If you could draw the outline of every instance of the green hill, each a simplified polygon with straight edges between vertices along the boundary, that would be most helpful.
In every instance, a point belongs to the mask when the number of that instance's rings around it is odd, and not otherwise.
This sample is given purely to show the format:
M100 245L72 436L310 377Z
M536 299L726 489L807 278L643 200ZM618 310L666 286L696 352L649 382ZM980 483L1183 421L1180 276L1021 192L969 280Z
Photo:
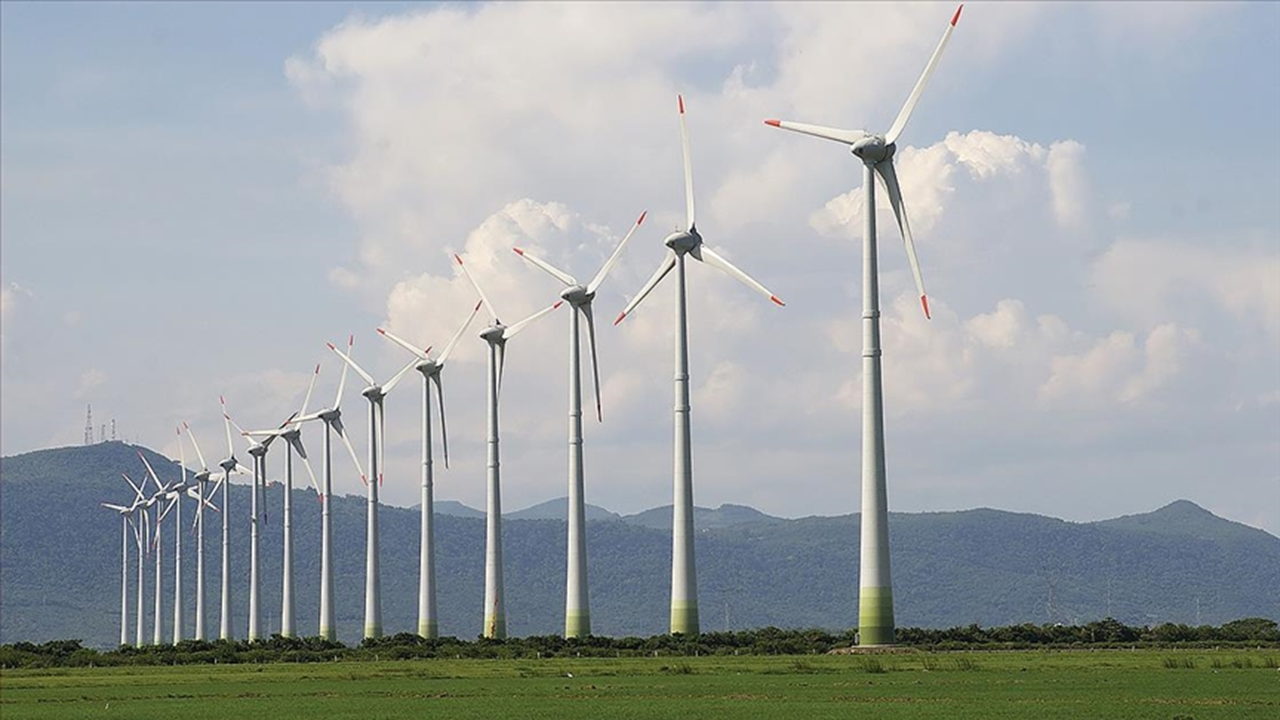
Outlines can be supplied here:
M1086 524L988 509L944 513L890 514L894 583L900 626L1004 625L1025 622L1085 622L1111 615L1128 624L1171 622L1218 624L1241 617L1280 617L1280 538L1218 517L1183 500L1151 513ZM99 507L99 501L128 498L120 471L139 477L138 447L113 442L48 450L0 459L0 642L81 637L89 645L113 646L119 637L120 526L117 514ZM859 520L857 515L784 520L738 505L699 512L696 554L704 630L768 626L846 629L856 622ZM669 509L659 508L635 515L587 522L594 630L600 635L653 635L666 630L670 562ZM508 627L513 635L552 634L562 630L566 528L554 501L532 513L549 519L510 519L504 524ZM439 599L442 634L470 638L480 633L483 590L484 521L441 513L437 520ZM388 505L382 513L384 625L388 634L416 627L418 512ZM333 498L338 631L344 642L357 642L363 620L364 497ZM319 505L310 489L294 491L298 615L301 632L314 634L318 601ZM236 635L247 628L248 487L232 485L232 578ZM263 543L264 625L270 631L279 624L281 546L279 516L283 490L277 484L268 491L270 518ZM216 631L220 546L215 528L208 527L206 544L208 621ZM184 595L192 597L195 571L194 538L184 533ZM164 480L178 475L175 463L142 448ZM165 637L171 625L172 566L165 575ZM147 572L146 637L150 639L151 573ZM165 559L172 562L174 534L166 531ZM194 626L192 600L186 611L188 636Z

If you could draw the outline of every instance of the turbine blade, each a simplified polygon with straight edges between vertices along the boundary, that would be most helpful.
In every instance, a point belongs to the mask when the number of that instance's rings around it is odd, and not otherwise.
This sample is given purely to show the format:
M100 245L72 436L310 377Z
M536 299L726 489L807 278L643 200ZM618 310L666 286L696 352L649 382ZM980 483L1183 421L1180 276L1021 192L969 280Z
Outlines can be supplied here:
M672 269L676 263L676 254L669 249L662 263L655 272L614 321L614 325L618 324L631 312L635 309Z
M193 431L185 421L183 423L183 427L187 434L190 438L199 460L201 464L201 471L208 471L208 466L204 458Z
M407 364L388 381L382 387L384 395L390 392L400 381L407 372L412 369L420 362L416 357Z
M349 368L349 364L344 364L342 370L335 400L331 407L335 409L339 407L343 393ZM354 342L354 334L349 335L348 354L351 352Z
M135 491L138 501L145 501L146 498L141 488L126 474L122 472L121 475Z
M368 485L368 480L359 462L358 457L346 433L339 428L335 427L354 464L363 484Z
M691 253L695 258L722 270L752 289L766 297L779 306L785 306L785 303L760 283L735 266L704 243L696 247Z
M901 193L892 159L877 164L875 168L885 185L889 196L890 202L902 235L909 263L919 294L925 316L928 320L930 315L926 293L904 204L901 197Z
M678 102L685 186L687 219L687 229L691 231L695 226L696 219L690 147L682 95L678 95Z
M579 284L574 277L556 268L548 263L529 254L519 247L514 247L513 251L537 267L541 269L560 281L567 286L573 286Z
M154 470L141 451L138 451L138 455L144 464L149 475L159 490L163 491L164 487L158 478Z
M437 361L438 367L443 367L445 362L452 352L465 331L470 324L474 319L483 302L478 302L468 317L450 340L441 353Z
M186 471L185 464L185 448L182 439L182 430L181 426L176 426L176 432L178 436L180 457L180 466L183 481L185 482L185 475Z
M327 343L328 347L336 354L360 376L369 385L375 385L377 384L373 377L357 364L348 354L344 353L331 343Z
M419 359L423 360L427 359L430 348L424 350L419 347L414 345L383 328L377 328L377 332L386 338L412 353Z
M848 130L810 124L770 119L763 122L767 125L795 132L838 142L851 146L865 138L868 134L861 130Z
M616 263L628 242L643 222L647 215L647 211L643 211L632 227L623 238L605 263L587 286L587 294L594 294L600 285Z
M232 439L231 423L224 396L220 396L220 403L223 409L224 423L226 434L228 457L234 457L234 449Z
M483 304L485 306L494 322L498 322L498 316L494 307L467 268L462 259L459 255L455 254L454 257L462 271L464 275L475 289Z
M885 144L893 144L903 131L924 90L936 68L942 54L958 22L963 7L962 3L957 9L919 79L905 102L893 124L885 136Z
M594 319L591 302L589 301L579 307L586 321L588 333L588 344L592 369L593 385L597 411L598 422L602 422L602 408L600 392L600 384Z
M116 511L121 513L128 512L129 508L122 506L103 502L99 505L105 508L116 510Z
M157 520L157 524L162 522L176 504L180 498L180 495L175 495L170 501L158 518Z
M306 455L302 448L300 437L295 447L302 459L312 487L319 497L322 493L318 481Z
M438 372L431 377L436 387L439 407L441 431L444 465L447 470L449 466L446 417L444 400L441 377Z
M497 380L497 395L500 397L505 367L505 343L499 343L496 347L496 351L498 367Z
M253 441L249 437L250 433L246 431L240 426L224 411L224 419L243 437L245 437L246 441L251 448L253 445ZM267 434L270 435L274 431L268 431Z
M334 430L340 434L344 434L345 430L340 415L333 417L332 423Z
M305 416L320 370L321 364L317 363L311 379L301 407L295 417Z
M555 310L563 304L564 300L560 300L547 307L512 325L506 327L502 334L503 340L508 340L526 328L531 324L545 315Z
M302 442L300 433L286 435L286 440L295 452L304 459L308 459L305 448Z
M382 487L385 471L384 461L385 455L385 397L378 400L376 404L377 412L376 438L377 444L377 459L378 465L377 478L378 486Z

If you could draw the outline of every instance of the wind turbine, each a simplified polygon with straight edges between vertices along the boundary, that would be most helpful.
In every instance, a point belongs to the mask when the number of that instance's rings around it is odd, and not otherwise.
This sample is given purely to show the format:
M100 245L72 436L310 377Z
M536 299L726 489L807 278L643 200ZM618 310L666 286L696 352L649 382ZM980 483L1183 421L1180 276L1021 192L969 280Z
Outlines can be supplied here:
M294 637L296 628L294 618L295 614L293 558L292 520L293 456L295 452L300 456L318 496L320 492L315 476L310 466L301 438L300 427L290 421L305 414L320 368L317 364L304 399L301 410L293 415L280 427L274 430L245 432L246 436L264 438L263 445L276 437L283 437L290 447L286 454L286 477L282 510L283 539L281 635L285 637Z
M302 415L294 419L294 424L315 420L322 420L327 428L324 438L324 480L322 493L321 584L319 636L328 640L337 640L333 616L334 588L332 558L332 526L331 519L332 469L331 436L335 432L342 440L362 481L367 483L356 454L346 434L341 418L340 404L347 374L347 366L344 365L334 402L331 406L309 415ZM349 339L348 350L352 347L354 340L353 334Z
M182 543L181 498L187 494L190 488L186 485L184 464L180 461L181 480L164 487L163 497L170 501L157 518L157 545L159 545L160 524L176 506L177 514L175 521L175 546L173 640L175 645L181 641L182 629L182 592L181 551ZM139 450L138 455L146 467L147 473L157 486L162 487L158 477L146 457Z
M516 253L567 286L559 296L576 310L570 313L569 354L568 525L565 627L565 637L580 637L591 635L587 573L585 521L580 340L580 315L586 320L598 422L602 420L598 364L592 303L599 287L632 236L644 221L647 212L642 212L638 219L591 281L584 285L568 274L518 248L514 248Z
M202 454L194 433L185 421L178 431L180 447L183 429L189 436L202 468L193 475L195 498L198 504L193 526L197 539L196 613L194 639L201 641L206 640L205 618L205 592L204 547L205 533L203 523L203 512L206 505L217 512L218 508L207 500L204 492L206 484L210 481L211 472Z
M378 518L379 490L383 480L383 451L385 415L384 402L385 397L408 371L414 367L416 360L408 363L387 382L380 385L350 357L351 346L345 354L332 343L328 343L328 347L369 384L361 393L369 402L369 480L366 484L368 489L366 557L366 582L364 638L381 637L382 631Z
M441 374L447 359L481 307L479 301L437 359L429 358L430 348L423 350L382 328L378 328L379 333L420 358L414 367L423 375L422 414L422 478L421 482L420 563L418 606L418 634L425 638L437 638L438 632L435 574L433 489L434 483L431 432L430 388L434 381L439 401L442 443L445 467L448 467L447 435Z
M958 22L963 6L959 5L926 67L887 133L881 135L859 130L848 130L770 119L765 124L842 143L864 164L863 309L863 331L862 374L863 381L861 539L858 631L860 644L874 646L894 644L895 633L888 533L879 311L875 202L875 180L877 176L883 183L900 230L925 317L929 318L928 302L893 161L896 145Z
M696 226L691 158L683 98L678 96L685 188L687 229L670 234L663 242L669 249L660 266L614 321L616 325L635 309L672 269L676 270L674 415L675 424L673 523L673 547L670 628L672 633L695 634L699 632L694 544L692 460L688 371L688 338L685 271L686 256L720 269L780 306L785 304L758 282L707 246Z
M460 256L454 254L455 258L465 276L475 289L493 322L479 335L489 345L488 366L487 462L486 557L483 637L506 638L506 630L502 565L499 430L498 402L505 359L505 343L539 318L559 307L564 301L559 301L510 326L502 324L494 308L467 269Z
M121 594L121 625L120 646L128 645L128 552L130 533L130 527L133 523L130 517L137 511L141 493L128 507L109 503L99 503L103 507L117 511L122 521L122 571Z
M162 529L163 512L157 506L155 516L154 533L149 541L148 548L154 548L155 562L155 570L153 632L153 645L162 645L162 562L163 558ZM157 487L156 492L147 499L145 506L149 507L161 501L168 492L169 488L161 483L152 475L148 476L154 481ZM146 486L145 478L142 487Z
M228 457L219 463L224 472L212 491L216 494L218 486L222 486L222 533L220 637L225 640L234 639L231 623L230 566L230 541L229 520L230 516L229 501L230 477L232 473L250 473L235 457L230 424L224 415L224 426L226 431L227 449Z
M144 559L149 543L149 515L146 508L147 504L147 499L141 488L125 473L121 473L123 477L135 491L136 499L133 504L134 516L130 521L133 527L138 556L137 567L136 622L135 647L143 647L143 632L144 610L143 606L144 592Z

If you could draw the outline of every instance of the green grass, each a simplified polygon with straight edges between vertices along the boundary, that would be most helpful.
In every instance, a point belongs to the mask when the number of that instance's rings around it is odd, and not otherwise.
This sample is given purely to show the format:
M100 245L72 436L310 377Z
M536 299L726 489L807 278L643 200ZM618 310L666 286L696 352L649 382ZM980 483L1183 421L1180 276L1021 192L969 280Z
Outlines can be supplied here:
M371 719L428 716L456 718L657 718L681 716L704 718L784 717L831 718L857 716L884 718L1280 718L1280 651L1107 650L1103 651L970 652L821 656L651 658L635 659L455 660L21 670L0 671L0 715L6 720L29 718L206 718L251 717L278 720L299 717Z

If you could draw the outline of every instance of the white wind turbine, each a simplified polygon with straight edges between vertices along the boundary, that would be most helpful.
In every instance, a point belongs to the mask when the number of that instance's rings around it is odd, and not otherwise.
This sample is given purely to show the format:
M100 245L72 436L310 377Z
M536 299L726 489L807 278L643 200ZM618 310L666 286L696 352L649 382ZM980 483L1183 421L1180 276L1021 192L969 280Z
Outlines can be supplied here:
M859 643L872 646L893 644L895 631L889 549L884 434L875 207L875 183L877 175L884 186L903 238L908 259L926 319L930 316L928 302L893 161L896 145L957 24L963 5L959 5L927 65L890 128L885 135L777 120L765 120L768 125L843 143L864 164L863 309L862 490L859 613Z
M602 421L599 373L592 302L600 285L615 263L629 240L643 222L647 213L642 212L638 219L591 281L584 285L568 274L518 248L514 252L566 285L560 296L576 310L570 313L569 352L569 366L568 513L567 518L568 532L565 625L565 637L581 637L591 635L587 573L581 382L580 333L580 314L586 322L598 421Z
M135 535L138 531L137 526L130 517L138 512L143 496L135 485L136 498L128 507L109 503L99 503L103 507L117 511L122 521L122 571L121 594L121 627L120 646L128 645L128 551L131 526ZM140 559L142 550L140 536L135 538L138 546ZM141 563L138 571L141 573Z
M163 563L162 522L164 514L158 506L155 511L154 531L148 544L149 548L154 550L155 562L153 635L153 645L159 645L163 643L162 630L162 573ZM168 487L160 483L158 479L149 473L148 478L143 480L143 487L146 487L147 479L153 480L157 487L157 491L148 497L145 504L148 508L162 501L169 491Z
M123 477L135 491L136 499L133 504L134 516L130 521L134 532L136 548L138 553L137 567L136 622L135 647L142 647L143 643L144 605L144 559L150 540L150 525L149 514L147 510L147 498L141 489L126 473L121 473Z
M194 488L193 496L197 502L196 516L193 521L193 527L197 540L196 609L194 640L206 641L205 580L205 557L204 548L205 534L203 522L203 511L206 506L218 513L218 508L206 498L211 497L215 486L206 497L205 488L210 481L211 472L202 454L194 433L185 421L178 432L180 447L183 430L189 435L201 468L193 474Z
M301 457L314 489L320 497L320 491L302 443L300 427L291 421L295 418L304 416L320 369L317 363L299 412L289 418L281 427L274 430L241 432L248 437L263 438L264 445L276 437L283 437L289 446L286 456L285 488L282 509L283 540L281 634L284 638L296 635L294 588L292 518L293 466L294 452Z
M539 318L559 307L564 301L559 301L510 326L502 324L494 308L467 269L460 256L454 254L455 258L463 273L475 289L493 321L479 336L488 344L487 482L486 525L486 556L483 636L489 638L506 638L506 631L502 561L500 467L498 403L505 360L505 343Z
M180 480L166 486L163 498L170 500L157 519L157 546L159 542L159 525L176 506L177 514L174 521L175 549L173 630L173 644L181 643L183 620L182 611L183 607L182 596L182 557L181 553L182 543L181 499L189 494L194 498L193 487L186 486L184 459L180 449ZM161 486L158 476L143 454L139 451L139 456L146 467L147 473L157 486Z
M239 463L234 453L230 423L224 418L228 457L219 463L223 473L212 491L215 495L220 485L222 489L222 538L220 625L219 638L226 640L233 639L231 620L230 569L229 491L230 487L230 477L233 473L252 474L249 470Z
M342 423L340 405L347 374L347 366L344 364L333 405L317 412L295 418L293 425L320 419L326 426L323 449L324 458L322 498L321 543L321 590L318 635L327 640L337 640L334 619L334 583L332 559L332 526L331 519L332 467L331 436L335 432L343 442L362 481L367 481ZM348 350L352 347L354 340L353 334L349 339Z
M380 385L350 357L351 344L345 354L331 343L327 346L369 384L361 393L369 402L369 463L366 554L366 582L364 638L381 637L382 631L380 582L380 564L378 518L379 492L383 479L383 455L385 411L384 406L385 397L408 371L414 367L416 360L408 363L387 382Z
M447 434L441 374L446 362L462 335L475 317L482 305L478 303L438 357L433 360L429 355L431 347L422 350L381 327L377 332L419 357L414 367L423 375L422 416L422 456L419 589L418 600L418 634L425 638L435 638L439 635L436 597L434 540L434 512L433 499L434 477L431 430L431 384L435 383L440 409L440 420L444 465L448 468Z
M785 304L763 286L706 245L696 226L691 159L683 98L678 96L686 197L687 228L670 234L663 242L669 249L661 265L614 321L616 326L675 268L676 272L675 335L675 425L672 574L670 628L672 633L695 634L699 632L694 544L692 460L688 374L688 339L685 272L686 256L720 269L780 306Z

